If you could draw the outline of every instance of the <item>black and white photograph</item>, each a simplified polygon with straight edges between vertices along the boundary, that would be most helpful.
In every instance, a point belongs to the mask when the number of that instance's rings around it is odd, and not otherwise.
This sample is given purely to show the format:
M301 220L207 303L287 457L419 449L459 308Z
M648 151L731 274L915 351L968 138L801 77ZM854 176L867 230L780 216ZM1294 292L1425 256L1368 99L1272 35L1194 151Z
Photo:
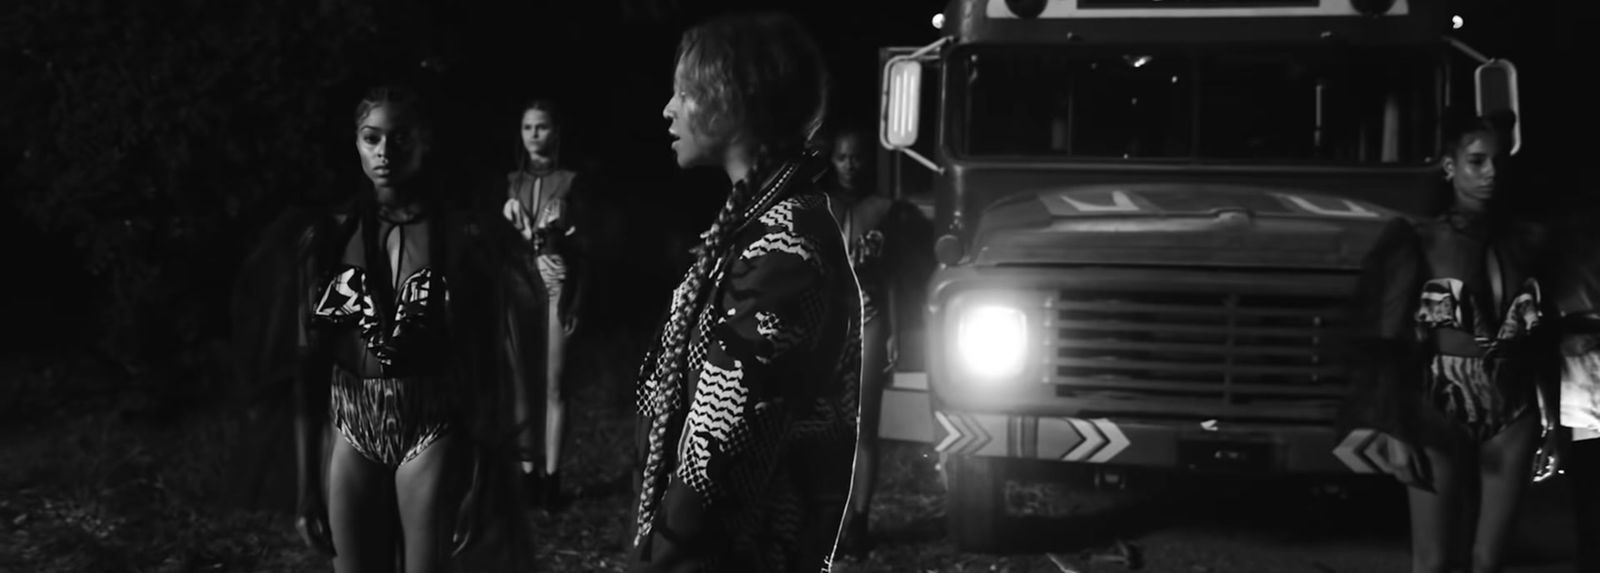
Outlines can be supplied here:
M1586 174L1600 129L1589 89L1600 4L1578 0L615 0L262 0L258 2L11 0L0 4L0 235L7 336L0 337L0 573L981 573L1600 573L1600 179Z

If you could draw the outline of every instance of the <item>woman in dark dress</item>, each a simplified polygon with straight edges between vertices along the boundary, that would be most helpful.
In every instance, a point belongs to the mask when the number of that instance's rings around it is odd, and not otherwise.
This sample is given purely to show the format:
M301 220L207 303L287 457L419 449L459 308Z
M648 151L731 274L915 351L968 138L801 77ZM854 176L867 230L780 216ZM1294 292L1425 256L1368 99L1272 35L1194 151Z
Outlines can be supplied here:
M518 300L516 293L533 291L538 281L532 261L508 224L496 217L449 211L443 206L443 182L426 166L432 140L426 105L417 93L397 86L372 89L356 109L355 144L369 185L351 204L331 212L293 210L268 231L256 253L246 262L234 311L242 374L249 385L293 385L301 533L309 545L331 556L336 572L396 571L397 560L407 572L445 571L456 555L492 534L504 541L500 558L516 559L529 540L512 483L516 457L507 437L519 421L509 404L515 385L511 373L532 361L510 343L537 301Z
M695 261L674 294L657 346L646 356L638 389L641 479L631 571L722 571L746 573L827 570L831 561L849 489L859 408L860 298L841 236L815 183L826 167L811 141L823 119L828 83L823 61L808 34L789 16L765 14L723 17L685 33L678 50L673 94L664 110L680 167L713 166L729 174L728 198L697 249Z
M561 449L566 427L564 382L568 343L577 326L580 300L584 289L578 280L583 268L581 241L586 230L578 227L572 194L579 174L560 163L562 123L554 104L548 100L535 100L525 105L520 118L521 150L518 169L507 175L507 197L501 212L537 253L537 265L548 302L543 322L544 371L541 376L530 373L528 381L543 381L542 388L529 388L543 403L543 468L536 468L532 456L524 456L523 472L530 477L530 489L538 503L554 510L563 507L560 482ZM536 450L529 432L524 438L525 454ZM521 341L526 345L537 341Z
M870 551L869 518L878 467L877 445L883 392L888 383L896 357L896 308L891 293L896 261L890 260L888 255L905 251L890 244L901 238L893 227L906 216L908 206L876 192L871 178L872 152L871 141L864 130L846 129L834 134L829 151L830 171L820 184L829 196L830 210L839 224L861 290L863 327L861 420L856 449L855 471L848 513L839 546L840 553L859 557Z

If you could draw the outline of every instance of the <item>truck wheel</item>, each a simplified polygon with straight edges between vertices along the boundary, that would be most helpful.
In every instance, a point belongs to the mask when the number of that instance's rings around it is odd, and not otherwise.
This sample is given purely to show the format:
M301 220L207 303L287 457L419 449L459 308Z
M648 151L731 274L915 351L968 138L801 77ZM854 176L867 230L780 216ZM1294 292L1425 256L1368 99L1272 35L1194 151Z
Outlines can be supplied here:
M1001 540L1006 538L1001 527L1004 523L1003 476L999 474L1005 460L963 455L949 455L944 463L947 487L946 502L947 535L961 551L993 553L1003 551Z

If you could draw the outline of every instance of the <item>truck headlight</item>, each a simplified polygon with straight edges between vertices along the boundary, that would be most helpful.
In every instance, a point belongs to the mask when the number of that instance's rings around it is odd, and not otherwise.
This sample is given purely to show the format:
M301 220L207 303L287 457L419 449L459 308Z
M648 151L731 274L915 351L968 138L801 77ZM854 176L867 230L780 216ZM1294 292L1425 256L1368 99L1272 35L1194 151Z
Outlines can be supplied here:
M992 304L972 307L963 311L958 321L957 356L965 371L980 378L990 381L1017 376L1023 372L1028 346L1027 318L1021 310L1013 307Z

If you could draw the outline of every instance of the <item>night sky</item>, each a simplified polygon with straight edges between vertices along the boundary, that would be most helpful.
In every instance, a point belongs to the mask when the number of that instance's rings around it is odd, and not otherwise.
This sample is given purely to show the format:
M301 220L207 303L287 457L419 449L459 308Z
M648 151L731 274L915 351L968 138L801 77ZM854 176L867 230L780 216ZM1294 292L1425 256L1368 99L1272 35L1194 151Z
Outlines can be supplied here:
M712 171L679 174L673 167L661 112L670 90L673 48L683 28L728 9L781 9L801 17L827 53L835 81L834 109L839 119L874 126L877 105L877 48L922 45L938 37L929 21L946 6L939 0L596 0L567 2L453 3L438 0L404 0L384 3L278 0L270 17L315 23L317 15L362 9L370 34L353 39L361 56L320 63L319 43L278 44L255 37L259 45L232 46L236 32L217 31L221 21L234 31L283 23L251 20L264 17L262 8L229 16L225 8L182 0L161 5L206 16L175 16L166 29L159 21L123 30L124 17L100 0L17 2L10 8L30 16L6 22L0 35L1 86L20 86L0 99L0 166L11 198L6 214L8 261L54 278L23 284L30 296L10 297L17 316L57 326L92 312L93 301L103 295L105 276L82 271L91 255L83 237L156 204L140 197L162 194L160 180L182 181L184 199L170 199L163 213L186 212L204 222L208 208L183 208L184 200L204 204L218 189L257 183L273 196L246 207L262 211L241 229L261 224L286 204L313 194L307 173L333 173L347 182L360 175L348 144L350 113L366 85L395 80L424 84L437 94L447 120L443 146L461 171L463 192L493 194L513 164L519 103L535 96L555 98L566 109L565 153L578 166L608 178L607 201L627 212L631 241L646 241L654 232L697 232L714 213L723 184ZM1534 174L1540 193L1565 200L1591 197L1592 178L1580 172L1592 147L1595 115L1584 107L1594 97L1585 87L1592 64L1579 40L1594 31L1594 3L1577 0L1455 0L1466 26L1456 34L1490 55L1510 57L1520 66L1525 138L1522 165ZM168 51L139 51L161 43L212 42L219 58L293 58L307 64L345 67L340 80L311 87L296 84L293 70L261 89L238 77L214 90L202 107L158 104L160 88L136 89L143 65L176 87L207 53L174 64ZM278 124L315 126L306 140L248 146L226 162L193 160L160 165L172 147L189 154L222 145L268 141L260 134ZM123 83L103 88L51 85L50 65L90 67L108 57L126 57ZM122 157L129 164L146 163L155 183L139 183L124 174L99 180L83 176L108 160L107 148L152 148L157 158ZM168 127L173 132L223 130L203 137L167 133L168 140L106 144L108 136L142 137L132 124L160 126L185 114L209 114L228 126ZM249 231L238 231L203 256L147 255L170 258L174 269L208 257L224 265L246 248ZM39 205L79 202L88 214L61 215L41 231ZM312 97L314 114L273 112L272 98ZM63 99L61 88L83 89L109 101L102 109ZM55 21L62 30L21 29L21 22ZM40 299L70 301L58 306L29 303ZM149 215L154 229L166 224L162 216ZM230 273L213 271L218 288ZM52 162L39 162L37 153L54 153ZM67 191L86 191L84 197L66 198ZM62 10L48 19L36 11Z

